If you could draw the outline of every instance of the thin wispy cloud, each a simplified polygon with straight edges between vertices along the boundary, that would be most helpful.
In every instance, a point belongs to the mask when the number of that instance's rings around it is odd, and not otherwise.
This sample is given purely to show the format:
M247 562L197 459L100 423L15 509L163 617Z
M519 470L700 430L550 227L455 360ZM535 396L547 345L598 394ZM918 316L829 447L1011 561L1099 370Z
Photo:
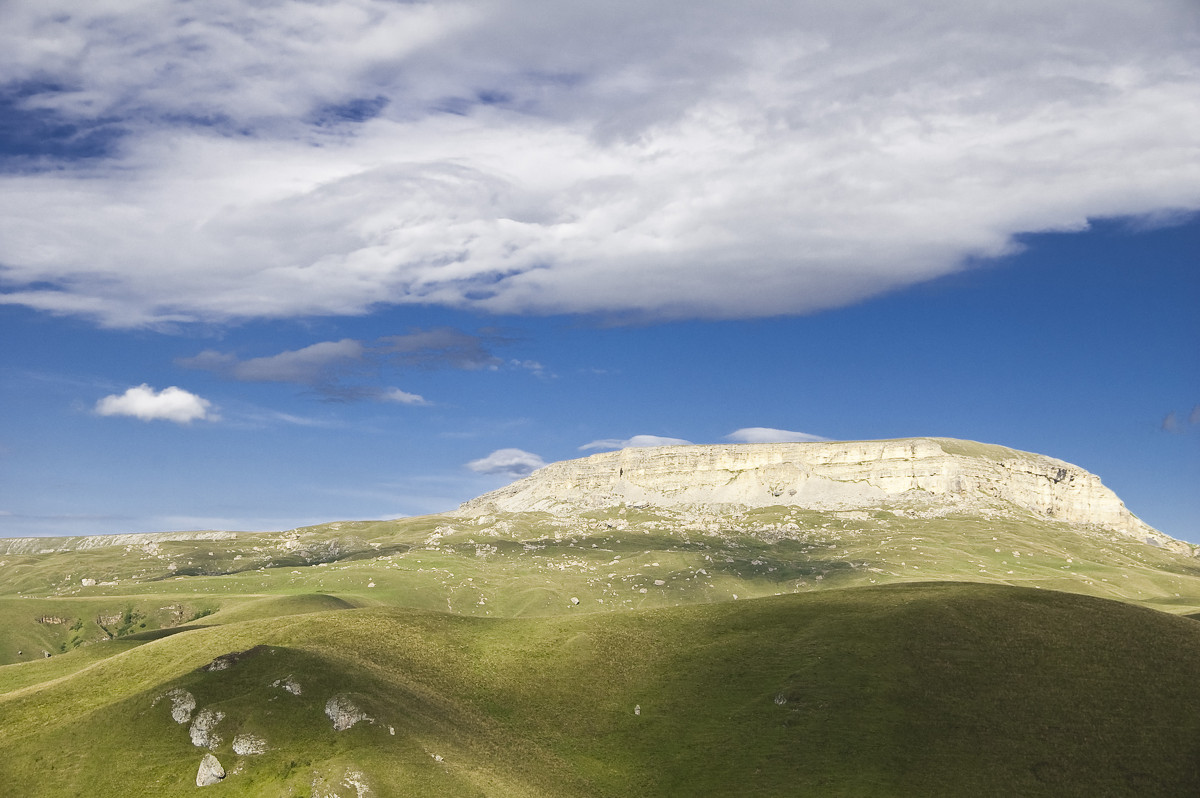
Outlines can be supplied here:
M828 441L828 438L804 432L764 427L748 427L739 429L725 436L725 440L742 443L811 442Z
M124 393L105 396L97 402L94 409L97 414L103 416L129 416L145 421L163 420L185 425L200 420L214 421L219 419L212 402L186 390L173 386L157 391L146 384L128 388Z
M475 335L446 327L427 330L413 330L406 334L380 338L371 348L371 352L396 366L416 366L432 368L447 367L468 370L473 370L498 367L503 361L490 351L492 346L505 343L504 339L494 336Z
M279 382L315 386L332 382L342 375L359 369L364 363L364 345L360 342L349 338L338 341L321 342L297 350L281 352L276 355L240 360L232 354L206 350L193 357L179 360L181 366L212 371L231 379L247 382Z
M610 450L628 448L636 448L677 445L690 445L691 441L677 438L643 434L639 434L627 439L605 439L595 440L578 447L580 451L593 450Z
M966 260L1011 253L1021 232L1082 230L1095 217L1172 213L1200 209L1200 168L1192 132L1200 128L1200 56L1194 44L1200 9L1192 0L1097 1L1023 0L983 8L973 3L681 2L528 5L507 0L428 4L350 0L329 4L161 3L127 8L54 0L12 0L0 36L0 89L10 142L0 168L0 300L113 326L365 313L384 304L432 304L502 313L597 313L619 318L733 318L805 313L846 304L957 270Z
M471 471L482 474L499 475L514 477L523 477L546 465L541 457L533 453L516 448L505 448L494 451L486 457L468 462L465 466Z

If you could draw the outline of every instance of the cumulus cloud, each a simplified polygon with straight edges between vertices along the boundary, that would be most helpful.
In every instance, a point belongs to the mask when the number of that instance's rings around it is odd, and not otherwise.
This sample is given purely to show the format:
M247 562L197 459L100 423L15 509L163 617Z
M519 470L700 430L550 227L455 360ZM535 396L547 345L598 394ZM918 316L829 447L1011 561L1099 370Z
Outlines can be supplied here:
M158 392L146 384L127 389L123 394L103 397L95 404L95 413L104 416L131 416L145 421L165 420L186 425L197 420L218 420L210 401L173 385Z
M477 0L438 4L352 0L330 3L165 2L128 8L61 0L11 0L0 36L0 97L14 142L0 164L0 301L122 326L368 312L382 304L436 304L502 313L601 313L621 317L746 317L802 313L838 306L960 269L967 259L1010 253L1020 232L1083 229L1092 217L1163 214L1200 208L1200 169L1192 131L1200 128L1200 7L1192 0L1018 0L985 8L969 3L672 0L580 4Z
M465 466L472 471L483 474L493 474L514 477L523 477L544 466L545 463L540 456L517 448L505 448L494 451L486 457L469 462Z
M627 439L604 439L596 440L578 447L580 451L594 449L605 450L676 445L690 445L691 441L677 438L640 434Z
M805 442L828 441L828 438L803 432L763 427L740 428L725 436L725 439L733 442L750 443Z

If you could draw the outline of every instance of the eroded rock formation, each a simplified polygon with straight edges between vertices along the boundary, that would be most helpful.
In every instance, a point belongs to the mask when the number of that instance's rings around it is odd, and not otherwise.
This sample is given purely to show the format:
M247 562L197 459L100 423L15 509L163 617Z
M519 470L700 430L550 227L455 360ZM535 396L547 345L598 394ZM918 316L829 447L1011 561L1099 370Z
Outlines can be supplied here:
M721 506L757 507L792 505L818 510L923 507L935 506L1008 513L1027 513L1075 525L1099 527L1146 542L1175 549L1188 547L1141 522L1092 472L1053 458L993 445L949 439L919 438L873 441L669 446L620 450L551 464L508 486L465 503L457 512L466 515L506 512L542 511L562 515L621 505L711 510Z

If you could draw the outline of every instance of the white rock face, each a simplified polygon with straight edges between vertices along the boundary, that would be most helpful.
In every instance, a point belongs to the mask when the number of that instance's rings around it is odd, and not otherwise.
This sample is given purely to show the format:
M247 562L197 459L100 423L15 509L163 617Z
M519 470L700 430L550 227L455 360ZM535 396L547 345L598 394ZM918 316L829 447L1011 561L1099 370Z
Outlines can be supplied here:
M225 778L226 772L216 757L211 754L206 754L203 758L198 769L196 780L196 785L199 787L210 786L218 783Z
M949 439L919 438L875 441L674 446L626 449L551 464L510 485L463 504L457 514L473 516L504 512L542 511L562 515L621 505L708 509L724 506L757 507L793 505L816 510L848 510L879 507L948 507L1031 513L1044 518L1079 525L1102 527L1129 537L1190 553L1189 546L1162 534L1137 519L1095 475L1061 460L993 445Z

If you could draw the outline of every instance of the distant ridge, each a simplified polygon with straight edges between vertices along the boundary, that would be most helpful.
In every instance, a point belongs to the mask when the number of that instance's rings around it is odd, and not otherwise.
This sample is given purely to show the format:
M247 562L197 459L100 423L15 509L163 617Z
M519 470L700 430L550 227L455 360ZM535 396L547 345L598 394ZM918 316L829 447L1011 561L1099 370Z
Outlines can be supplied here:
M926 517L961 512L1011 516L1024 513L1077 526L1096 527L1181 553L1191 553L1191 546L1159 532L1138 519L1096 475L1062 460L990 444L946 438L915 438L894 440L669 446L625 449L547 465L522 480L464 503L457 513L465 515L511 512L548 512L559 516L621 505L672 508L708 512L732 506L749 508L785 505L821 510L887 508Z

